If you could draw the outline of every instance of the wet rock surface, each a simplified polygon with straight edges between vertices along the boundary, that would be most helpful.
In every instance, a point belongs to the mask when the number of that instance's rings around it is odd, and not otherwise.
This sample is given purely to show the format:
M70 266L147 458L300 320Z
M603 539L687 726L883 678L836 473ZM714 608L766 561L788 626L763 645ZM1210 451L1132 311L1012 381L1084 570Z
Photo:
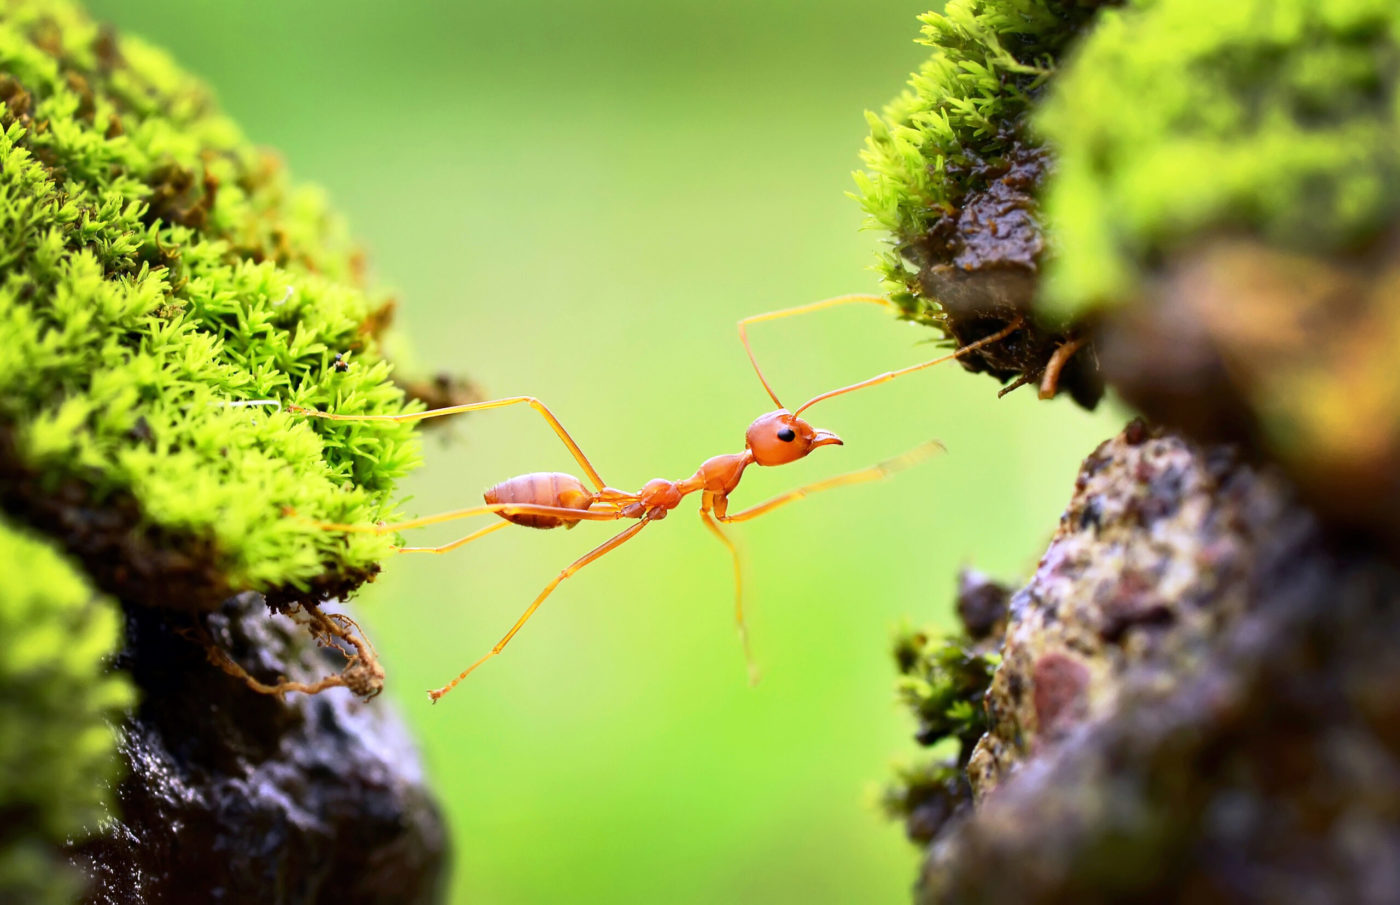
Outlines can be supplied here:
M129 607L128 646L118 664L130 672L143 697L138 711L123 728L122 752L131 772L117 789L118 809L105 836L80 848L73 857L91 879L87 902L108 905L182 903L429 903L441 901L445 877L445 831L407 731L385 702L361 702L341 687L312 696L290 694L283 700L256 693L207 662L202 646L182 635L167 611ZM241 595L203 619L214 641L259 680L314 680L345 665L340 654L310 648L304 633L285 616L270 616L261 596Z
M1088 458L1061 527L1030 583L1013 597L1003 662L987 698L991 725L968 772L979 793L978 806L945 823L929 844L918 891L921 902L1138 902L1383 903L1400 899L1400 633L1400 573L1369 547L1330 536L1279 476L1244 464L1228 447L1203 447L1136 424Z

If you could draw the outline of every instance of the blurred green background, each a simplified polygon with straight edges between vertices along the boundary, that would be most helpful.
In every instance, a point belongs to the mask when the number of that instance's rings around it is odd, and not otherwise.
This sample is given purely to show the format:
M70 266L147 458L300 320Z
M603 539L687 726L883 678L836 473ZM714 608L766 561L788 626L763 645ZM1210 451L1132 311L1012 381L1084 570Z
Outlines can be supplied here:
M683 477L708 456L741 450L744 426L770 406L734 335L739 316L878 287L870 266L878 236L858 231L862 214L845 195L866 128L861 113L892 98L924 54L913 42L924 5L901 2L639 2L308 3L105 0L89 4L98 17L164 46L211 84L254 141L278 149L299 179L324 184L369 251L377 280L400 290L400 321L424 369L464 372L489 395L536 394L553 407L610 484L635 489L652 476ZM1122 423L1122 412L1082 413L1066 401L1039 405L1027 390L997 402L994 384L950 366L818 406L813 421L847 440L781 471L750 471L735 506L941 438L951 453L883 483L831 492L735 528L747 555L753 643L765 680L750 689L732 624L729 558L686 507L563 585L506 652L433 708L424 695L486 651L554 572L608 535L609 525L550 532L508 529L449 557L403 557L360 596L359 612L389 669L388 687L418 734L454 834L453 902L903 902L915 875L915 851L873 806L893 759L916 756L907 717L893 705L887 640L900 618L949 621L955 569L968 563L1012 579L1032 568L1070 491L1078 460ZM755 327L754 344L777 391L790 406L820 391L933 355L929 334L861 306ZM475 415L427 441L428 464L406 487L414 514L473 505L484 487L522 471L578 469L540 419L527 409Z

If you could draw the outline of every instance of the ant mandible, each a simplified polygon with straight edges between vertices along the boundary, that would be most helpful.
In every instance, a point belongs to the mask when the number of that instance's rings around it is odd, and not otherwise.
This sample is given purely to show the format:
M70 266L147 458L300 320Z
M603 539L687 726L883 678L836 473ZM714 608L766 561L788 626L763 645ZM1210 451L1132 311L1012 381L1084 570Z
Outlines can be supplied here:
M484 491L485 505L390 524L366 525L316 522L324 530L383 534L493 513L504 519L448 543L433 547L396 547L398 553L447 553L511 524L543 529L575 526L581 521L638 520L629 527L573 562L549 582L495 646L443 687L428 692L434 703L490 658L498 656L549 595L569 576L631 539L649 523L663 519L689 494L701 492L699 514L706 527L727 547L733 560L735 579L735 617L752 682L757 680L743 615L743 587L738 549L719 524L746 521L819 491L882 478L931 454L942 445L935 440L880 464L799 487L738 512L728 513L729 499L748 465L775 466L797 461L821 446L843 444L837 434L813 427L799 415L820 401L882 383L954 359L1008 337L1024 325L1019 317L1007 327L942 356L817 395L792 412L784 408L765 377L749 345L746 328L751 324L853 303L874 303L895 309L891 301L878 296L848 295L744 318L738 322L740 337L753 367L777 409L755 419L747 429L744 452L707 458L694 474L681 480L651 479L635 494L609 487L554 414L535 397L518 396L397 415L343 415L287 405L289 412L332 420L399 423L523 404L537 411L561 439L594 487L591 491L580 479L565 473L539 472L513 477Z

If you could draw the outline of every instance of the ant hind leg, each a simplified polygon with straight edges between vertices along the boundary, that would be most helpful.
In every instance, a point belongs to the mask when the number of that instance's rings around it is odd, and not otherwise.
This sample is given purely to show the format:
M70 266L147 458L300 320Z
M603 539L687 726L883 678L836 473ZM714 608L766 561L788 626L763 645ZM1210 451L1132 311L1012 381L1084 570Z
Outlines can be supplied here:
M401 522L373 524L361 524L313 521L309 523L322 530L355 533L370 533L381 535L488 514L509 515L534 515L575 520L597 521L616 520L622 517L617 508L612 506L586 510L522 503L493 503L435 514Z
M439 546L395 547L395 551L399 553L429 553L442 554L455 550L497 530L507 527L511 523L503 520L482 528L454 541Z
M457 677L442 687L428 692L431 700L435 703L486 661L501 653L507 645L551 593L566 579L587 565L624 543L639 532L650 520L644 517L640 521L626 529L578 559L563 570L542 590L510 629L493 648L460 673Z

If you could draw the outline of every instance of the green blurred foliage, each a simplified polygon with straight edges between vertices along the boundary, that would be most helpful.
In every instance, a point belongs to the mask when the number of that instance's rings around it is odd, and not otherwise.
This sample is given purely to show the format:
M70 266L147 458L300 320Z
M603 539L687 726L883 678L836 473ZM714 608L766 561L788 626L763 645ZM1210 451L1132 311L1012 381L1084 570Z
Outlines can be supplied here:
M45 543L0 520L0 573L5 579L0 595L0 635L6 646L0 660L0 815L0 902L63 904L80 889L79 876L71 870L60 848L95 831L109 804L118 764L110 721L133 700L124 674L106 674L103 662L120 643L120 612L110 601L95 595L80 572Z
M112 0L91 5L99 16L159 43L212 84L225 107L255 141L279 149L298 178L323 183L369 251L376 277L399 288L399 322L424 366L466 372L491 396L534 393L554 408L610 484L634 489L651 477L687 475L706 456L740 450L744 427L769 404L734 335L739 316L876 286L868 267L877 238L857 232L862 214L844 195L867 127L861 111L883 105L925 55L913 42L923 8L900 3L676 3L279 4ZM955 567L966 561L1008 576L1031 567L1069 493L1079 459L1122 421L1111 407L1094 416L1018 393L996 402L994 385L947 367L823 404L818 421L847 441L779 471L751 470L733 505L883 459L937 435L951 453L882 483L831 492L738 527L748 566L751 635L765 679L750 689L733 626L728 556L685 509L566 582L505 652L432 708L421 690L439 685L487 650L555 571L608 536L608 525L549 532L508 529L447 557L404 557L361 596L360 614L389 671L388 684L418 731L455 834L454 902L904 902L916 854L874 806L892 756L911 749L907 717L891 701L887 633L903 614L951 617ZM755 327L754 346L780 396L803 396L933 355L930 333L858 307ZM484 487L522 471L577 469L534 413L509 410L465 417L427 445L428 467L406 481L414 514L473 505ZM411 536L426 543L466 532L447 526Z
M1275 246L1311 253L1357 249L1394 223L1400 199L1400 7L1396 0L1248 0L1223 4L1209 0L1138 0L1122 10L1108 10L1049 93L1035 123L1056 150L1057 164L1047 188L1044 214L1057 243L1044 288L1045 308L1065 317L1134 297L1144 276L1168 254L1205 234L1257 234Z
M987 715L982 703L1000 656L979 651L966 636L905 627L897 631L894 644L894 658L900 674L896 684L896 693L901 702L911 710L918 724L918 736L924 745L933 745L944 739L957 740L965 756L987 728Z

